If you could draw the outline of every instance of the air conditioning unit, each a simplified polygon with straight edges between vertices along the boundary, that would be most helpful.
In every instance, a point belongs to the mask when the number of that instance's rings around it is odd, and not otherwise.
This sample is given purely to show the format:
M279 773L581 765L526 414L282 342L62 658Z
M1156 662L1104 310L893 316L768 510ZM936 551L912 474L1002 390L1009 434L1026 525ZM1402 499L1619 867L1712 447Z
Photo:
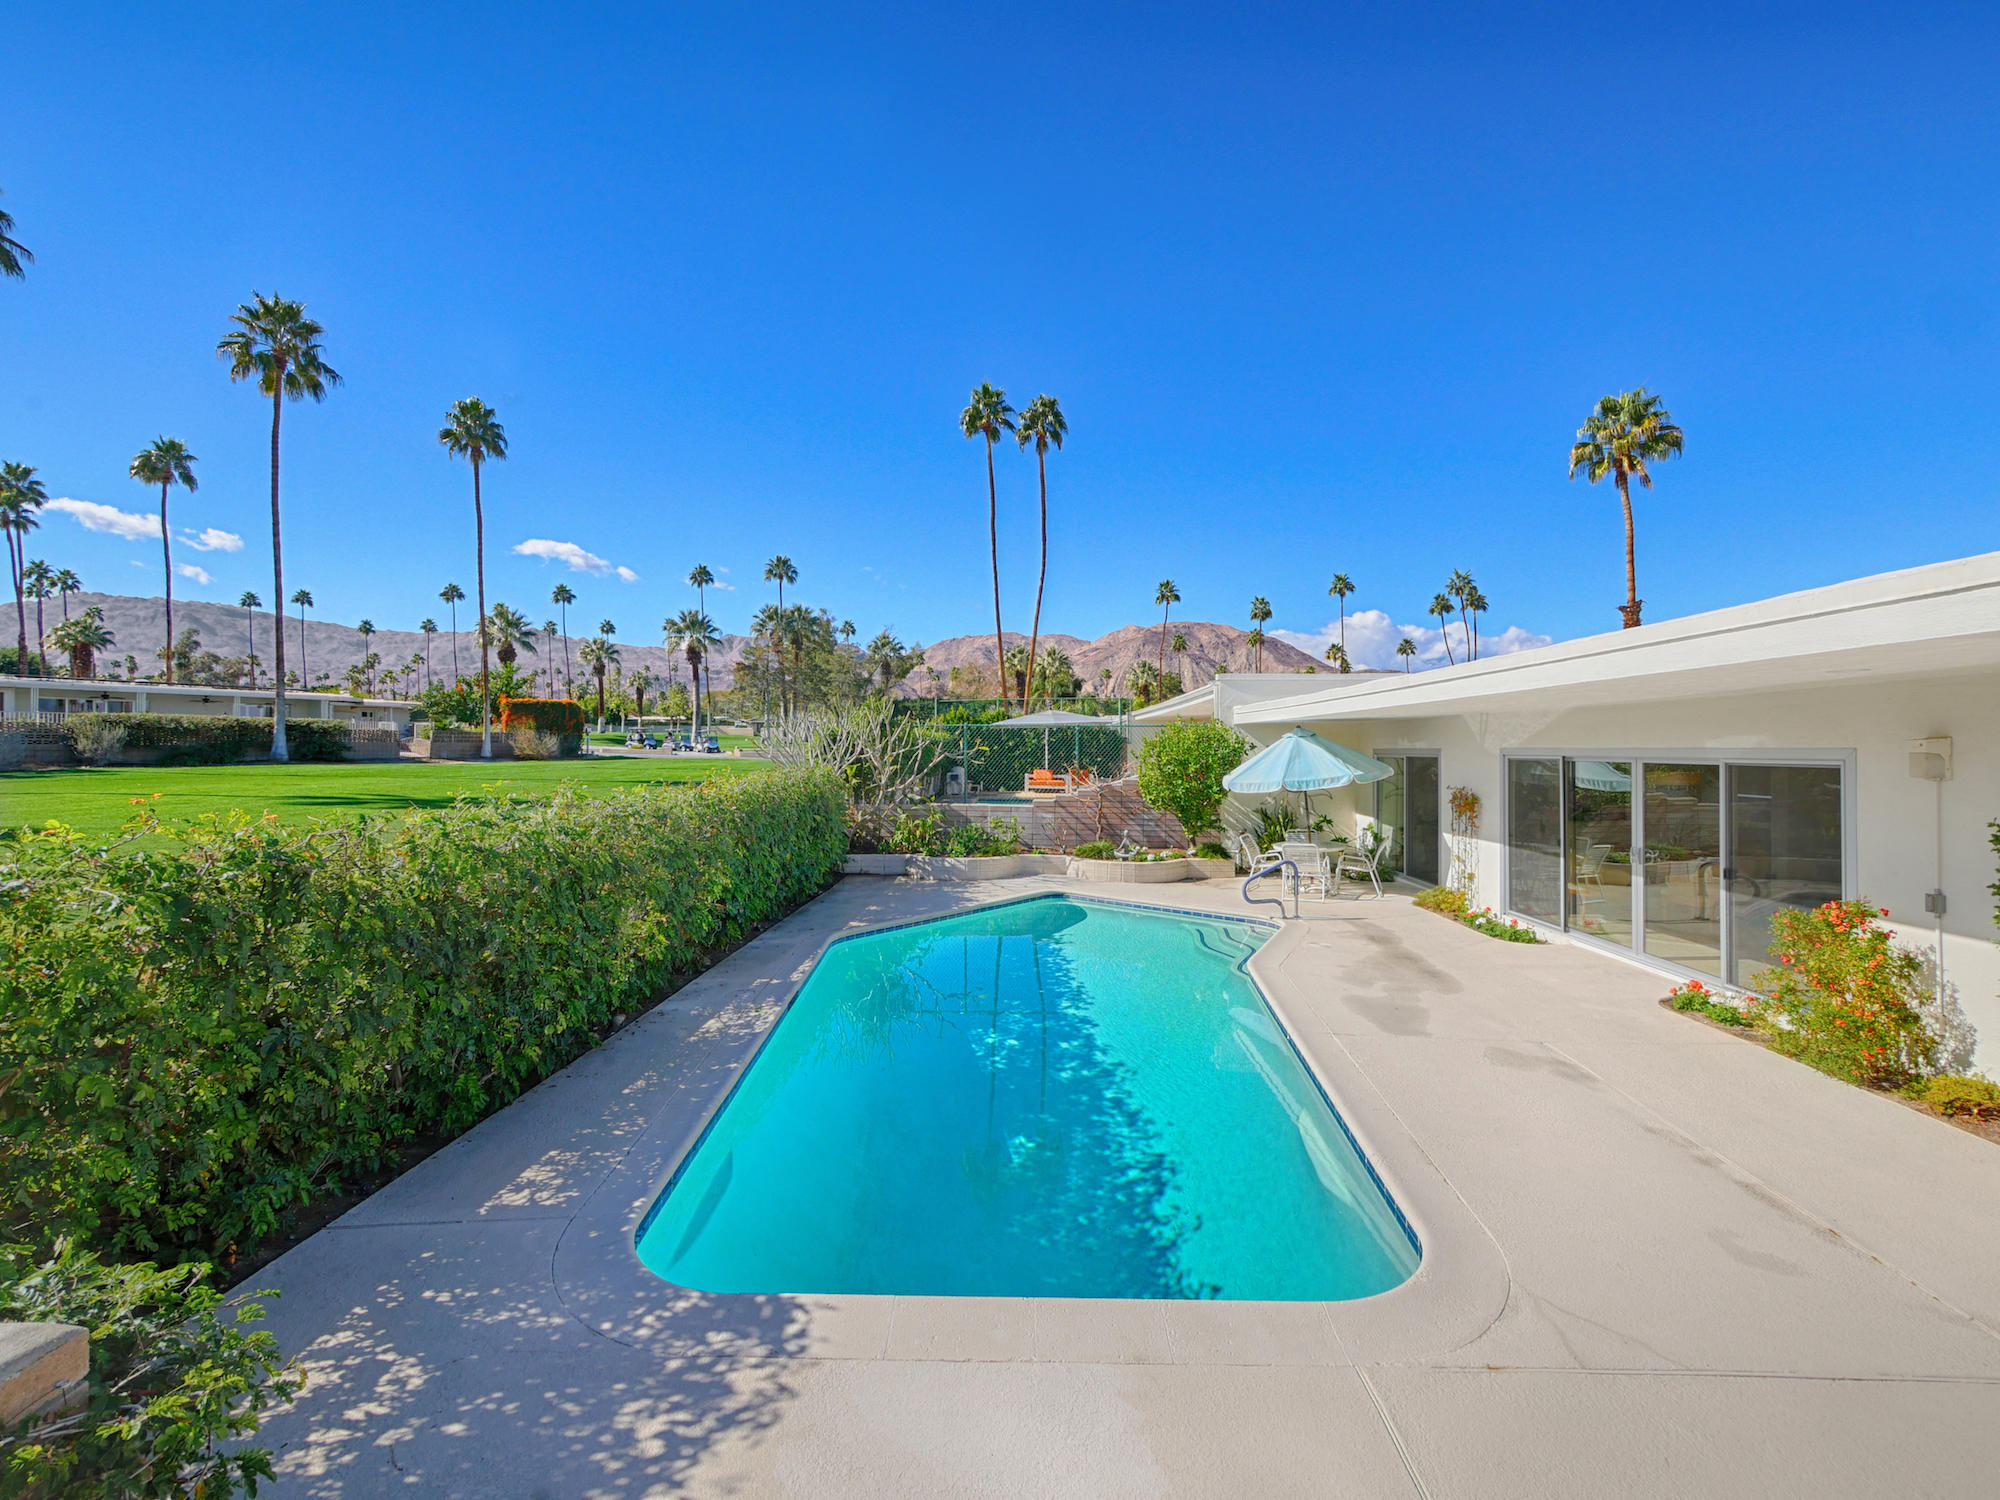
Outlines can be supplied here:
M955 767L946 771L944 779L944 795L948 798L962 798L965 794L965 773L963 769Z

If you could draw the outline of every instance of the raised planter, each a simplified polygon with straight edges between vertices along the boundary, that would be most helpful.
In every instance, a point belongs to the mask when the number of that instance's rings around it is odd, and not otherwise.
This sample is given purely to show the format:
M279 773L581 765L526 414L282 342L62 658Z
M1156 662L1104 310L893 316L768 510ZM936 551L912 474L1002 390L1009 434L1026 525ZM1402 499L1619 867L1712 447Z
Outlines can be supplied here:
M850 853L844 861L843 873L851 875L899 876L905 875L909 856L904 855L879 853L871 854Z
M1128 861L1079 858L1072 856L1067 859L1066 875L1088 881L1142 884L1172 883L1190 878L1190 864L1225 863L1216 861L1192 861L1182 858L1159 861Z
M1215 880L1228 880L1237 877L1238 873L1234 859L1201 858L1189 857L1185 862L1189 870L1189 878Z
M26 1323L0 1322L0 1427L10 1427L27 1417L44 1415L82 1405L88 1396L89 1343L87 1330L79 1326L50 1322Z
M1031 872L1022 868L1022 860L1034 856L1010 855L960 858L913 855L907 857L907 874L916 879L964 881L1007 878Z

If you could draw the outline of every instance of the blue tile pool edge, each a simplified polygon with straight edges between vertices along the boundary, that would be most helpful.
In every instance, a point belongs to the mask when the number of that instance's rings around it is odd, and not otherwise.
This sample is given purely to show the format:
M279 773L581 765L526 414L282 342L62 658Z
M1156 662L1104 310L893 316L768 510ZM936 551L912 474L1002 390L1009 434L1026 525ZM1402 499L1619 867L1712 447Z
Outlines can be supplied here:
M767 1048L771 1038L788 1015L797 996L829 953L843 942L1037 901L1067 901L1242 925L1264 930L1266 942L1283 931L1283 924L1269 919L1060 891L1043 891L972 904L955 910L867 925L837 934L824 943L780 1004L781 1010L704 1120L701 1128L653 1192L649 1206L631 1233L630 1253L644 1271L665 1286L679 1285L646 1266L638 1251L639 1242ZM1382 1179L1372 1159L1353 1132L1317 1069L1299 1047L1290 1027L1248 965L1262 950L1262 944L1232 966L1246 979L1400 1226L1419 1262L1412 1275L1423 1266L1424 1246L1394 1193ZM894 1296L899 1293L845 1293L849 1296ZM1405 1281L1374 1295L1386 1295L1409 1283Z

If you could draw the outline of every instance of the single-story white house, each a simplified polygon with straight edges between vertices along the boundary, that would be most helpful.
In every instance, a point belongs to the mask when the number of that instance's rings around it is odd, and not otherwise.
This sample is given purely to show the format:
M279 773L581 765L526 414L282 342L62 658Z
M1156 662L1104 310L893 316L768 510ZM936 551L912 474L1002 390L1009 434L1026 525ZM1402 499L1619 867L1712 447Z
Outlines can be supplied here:
M1261 746L1299 725L1396 765L1392 780L1314 796L1349 834L1370 822L1394 839L1392 858L1407 881L1462 884L1478 903L1667 975L1744 986L1767 964L1771 912L1848 896L1886 906L1900 938L1942 964L1948 1054L1962 1064L1983 1035L1985 1066L2000 1066L2000 953L1995 946L1993 819L2000 818L2000 552L1827 586L1722 610L1418 673L1280 678L1282 693L1232 675L1136 713L1141 722L1218 717Z
M35 715L85 713L143 713L237 717L270 717L273 711L273 690L157 683L0 675L0 719ZM315 692L287 692L287 718L335 719L401 731L410 723L412 703Z

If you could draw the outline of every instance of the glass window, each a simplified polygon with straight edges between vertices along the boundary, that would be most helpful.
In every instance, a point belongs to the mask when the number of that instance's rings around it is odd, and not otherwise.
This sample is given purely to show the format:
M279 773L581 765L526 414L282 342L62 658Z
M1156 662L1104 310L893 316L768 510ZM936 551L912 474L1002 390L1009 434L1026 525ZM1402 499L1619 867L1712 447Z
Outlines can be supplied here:
M1633 892L1631 846L1631 807L1632 783L1630 763L1596 760L1565 761L1568 869L1567 892L1568 928L1628 948L1633 938Z
M1435 886L1440 879L1439 766L1437 757L1384 755L1377 757L1396 768L1396 775L1376 784L1376 820L1393 839L1393 846L1385 858L1384 871L1397 870L1414 880Z
M1769 965L1770 918L1781 907L1811 908L1843 895L1841 770L1833 766L1731 765L1729 769L1729 864L1725 872L1729 894L1734 984L1749 987Z
M1644 893L1644 949L1648 954L1717 977L1722 978L1721 767L1696 764L1648 764L1643 767Z
M1562 764L1554 759L1508 758L1507 771L1508 907L1516 913L1560 924L1563 911L1563 879L1561 863L1562 811Z

